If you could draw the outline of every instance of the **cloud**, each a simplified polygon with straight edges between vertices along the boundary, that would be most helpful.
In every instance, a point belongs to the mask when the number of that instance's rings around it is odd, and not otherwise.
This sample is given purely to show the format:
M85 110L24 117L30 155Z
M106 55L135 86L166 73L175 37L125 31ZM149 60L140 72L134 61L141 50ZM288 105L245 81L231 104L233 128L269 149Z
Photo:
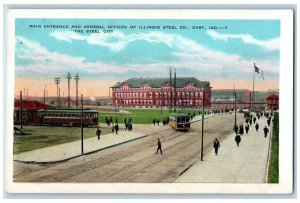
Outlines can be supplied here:
M228 41L230 39L238 39L242 40L245 44L253 44L259 46L263 48L267 51L272 51L279 50L280 48L280 39L278 38L276 38L268 40L260 40L256 39L252 36L248 34L221 34L214 31L207 31L207 34L211 36L213 39L218 40Z
M183 37L177 34L168 34L161 32L154 31L147 33L137 33L127 34L127 35L120 31L116 31L112 33L94 33L90 35L83 35L76 33L72 31L55 31L50 33L50 35L58 40L69 42L76 41L86 41L88 44L93 45L102 46L108 48L112 51L117 52L123 50L131 43L137 41L145 41L152 44L156 43L160 43L164 44L170 48L184 51L189 52L198 52L203 50L203 47L196 42L192 40Z
M143 76L156 77L160 77L168 75L169 67L175 67L178 71L182 70L181 76L193 76L206 79L211 78L215 79L226 76L230 78L235 77L252 77L254 60L250 59L245 59L238 55L221 52L209 49L199 44L194 41L175 34L166 34L157 32L147 33L145 40L154 43L163 43L174 49L169 54L173 55L172 60L157 61L149 63L117 64L113 62L107 63L102 61L90 62L86 61L84 57L76 57L48 50L39 43L17 35L16 55L16 59L31 63L17 63L16 70L20 71L19 75L23 73L34 75L42 74L51 76L55 74L57 76L65 74L66 72L75 71L83 75L89 75L95 77L104 78L117 76L124 77L138 77ZM270 60L255 60L256 64L267 73L278 74L278 64ZM125 42L114 41L114 45L109 45L107 38L104 44L109 47L115 47L111 49L117 50L122 47L125 48L130 41L139 39L138 37L142 39L142 34L137 34L137 36L125 40ZM75 38L78 39L78 36L66 35L55 33L60 38L70 42ZM126 36L122 33L118 34L119 39ZM98 39L94 39L98 44L102 41ZM92 40L91 39L88 38L84 40ZM71 39L70 36L74 37Z

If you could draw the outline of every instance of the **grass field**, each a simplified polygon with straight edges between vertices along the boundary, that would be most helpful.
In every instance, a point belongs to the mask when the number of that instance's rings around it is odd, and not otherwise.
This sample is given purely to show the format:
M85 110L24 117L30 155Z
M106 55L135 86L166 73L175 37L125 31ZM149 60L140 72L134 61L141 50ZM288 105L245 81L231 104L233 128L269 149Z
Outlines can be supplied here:
M268 183L279 183L279 114L277 113L275 113L273 123L273 128L272 141L271 152L268 175Z
M80 127L63 127L35 126L24 126L23 131L33 135L14 135L14 154L16 154L37 149L79 140L81 139L81 132ZM117 117L119 124L124 124L124 120L126 117L127 121L131 116L133 124L151 124L154 118L158 119L162 122L163 117L169 116L170 112L166 109L162 110L158 109L124 109L124 111L118 112L101 112L99 108L99 121L101 124L102 135L104 134L111 133L111 127L106 127L105 122L105 117L112 117L114 123ZM84 128L84 138L95 137L96 128ZM180 112L184 113L188 113L192 114L199 115L199 110L185 110Z
M33 135L14 135L14 145L13 150L15 155L16 154L37 149L51 146L64 143L75 141L81 139L81 127L59 127L37 126L24 126L22 130L26 133L29 133ZM96 137L96 128L84 128L84 139L92 137ZM102 134L100 135L106 134L111 132L111 128L101 128ZM18 127L20 126L15 126Z
M105 117L112 117L114 123L116 121L116 117L118 119L118 123L119 123L123 124L126 117L127 121L131 116L134 124L151 124L154 118L155 119L159 119L161 122L164 117L171 115L170 114L169 110L163 109L162 111L159 109L123 109L127 112L99 112L99 122L101 123L105 123ZM195 115L199 115L199 110L182 110L176 112L189 113L191 114L195 113Z

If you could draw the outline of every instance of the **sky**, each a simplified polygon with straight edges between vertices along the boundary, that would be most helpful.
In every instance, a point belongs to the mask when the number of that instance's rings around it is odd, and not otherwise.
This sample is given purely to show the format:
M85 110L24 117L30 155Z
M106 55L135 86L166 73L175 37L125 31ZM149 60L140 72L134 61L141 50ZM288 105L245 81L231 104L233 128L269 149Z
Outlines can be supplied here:
M49 96L56 96L56 86L53 79L61 76L61 95L67 95L67 81L66 76L69 71L72 76L71 83L71 96L75 96L75 82L74 77L77 72L79 76L79 93L88 96L108 96L110 86L133 77L169 77L169 68L176 69L177 77L195 77L200 80L209 81L214 89L226 89L239 88L252 90L253 74L255 79L255 90L263 91L279 88L280 38L280 20L219 20L167 19L163 20L133 19L16 19L15 34L15 95L19 94L19 90L28 89L29 95L36 96L42 96L46 85ZM254 63L260 69L260 73L254 73Z

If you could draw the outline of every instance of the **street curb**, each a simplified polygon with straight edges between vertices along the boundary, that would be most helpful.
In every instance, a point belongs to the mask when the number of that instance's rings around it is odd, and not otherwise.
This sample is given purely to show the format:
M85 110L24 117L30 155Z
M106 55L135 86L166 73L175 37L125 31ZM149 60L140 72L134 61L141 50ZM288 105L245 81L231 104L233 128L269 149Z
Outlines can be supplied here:
M138 140L149 136L150 135L145 135L143 136L129 140L119 143L115 144L92 151L75 156L60 160L54 161L47 161L43 162L33 161L29 161L13 160L13 161L21 163L30 164L53 164L65 162L70 160L76 158L83 156L92 154L103 150L115 147L120 145L125 144L129 142Z

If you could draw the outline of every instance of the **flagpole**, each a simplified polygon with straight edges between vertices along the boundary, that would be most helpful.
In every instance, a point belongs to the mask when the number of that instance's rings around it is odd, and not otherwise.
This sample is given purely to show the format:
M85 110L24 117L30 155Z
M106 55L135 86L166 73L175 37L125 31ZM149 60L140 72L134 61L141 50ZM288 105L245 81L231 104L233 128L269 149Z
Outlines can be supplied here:
M255 64L254 62L254 66L253 77L253 83L252 96L252 107L253 109L254 98L254 94L255 96L254 92L254 88L255 84L254 82L255 68Z

